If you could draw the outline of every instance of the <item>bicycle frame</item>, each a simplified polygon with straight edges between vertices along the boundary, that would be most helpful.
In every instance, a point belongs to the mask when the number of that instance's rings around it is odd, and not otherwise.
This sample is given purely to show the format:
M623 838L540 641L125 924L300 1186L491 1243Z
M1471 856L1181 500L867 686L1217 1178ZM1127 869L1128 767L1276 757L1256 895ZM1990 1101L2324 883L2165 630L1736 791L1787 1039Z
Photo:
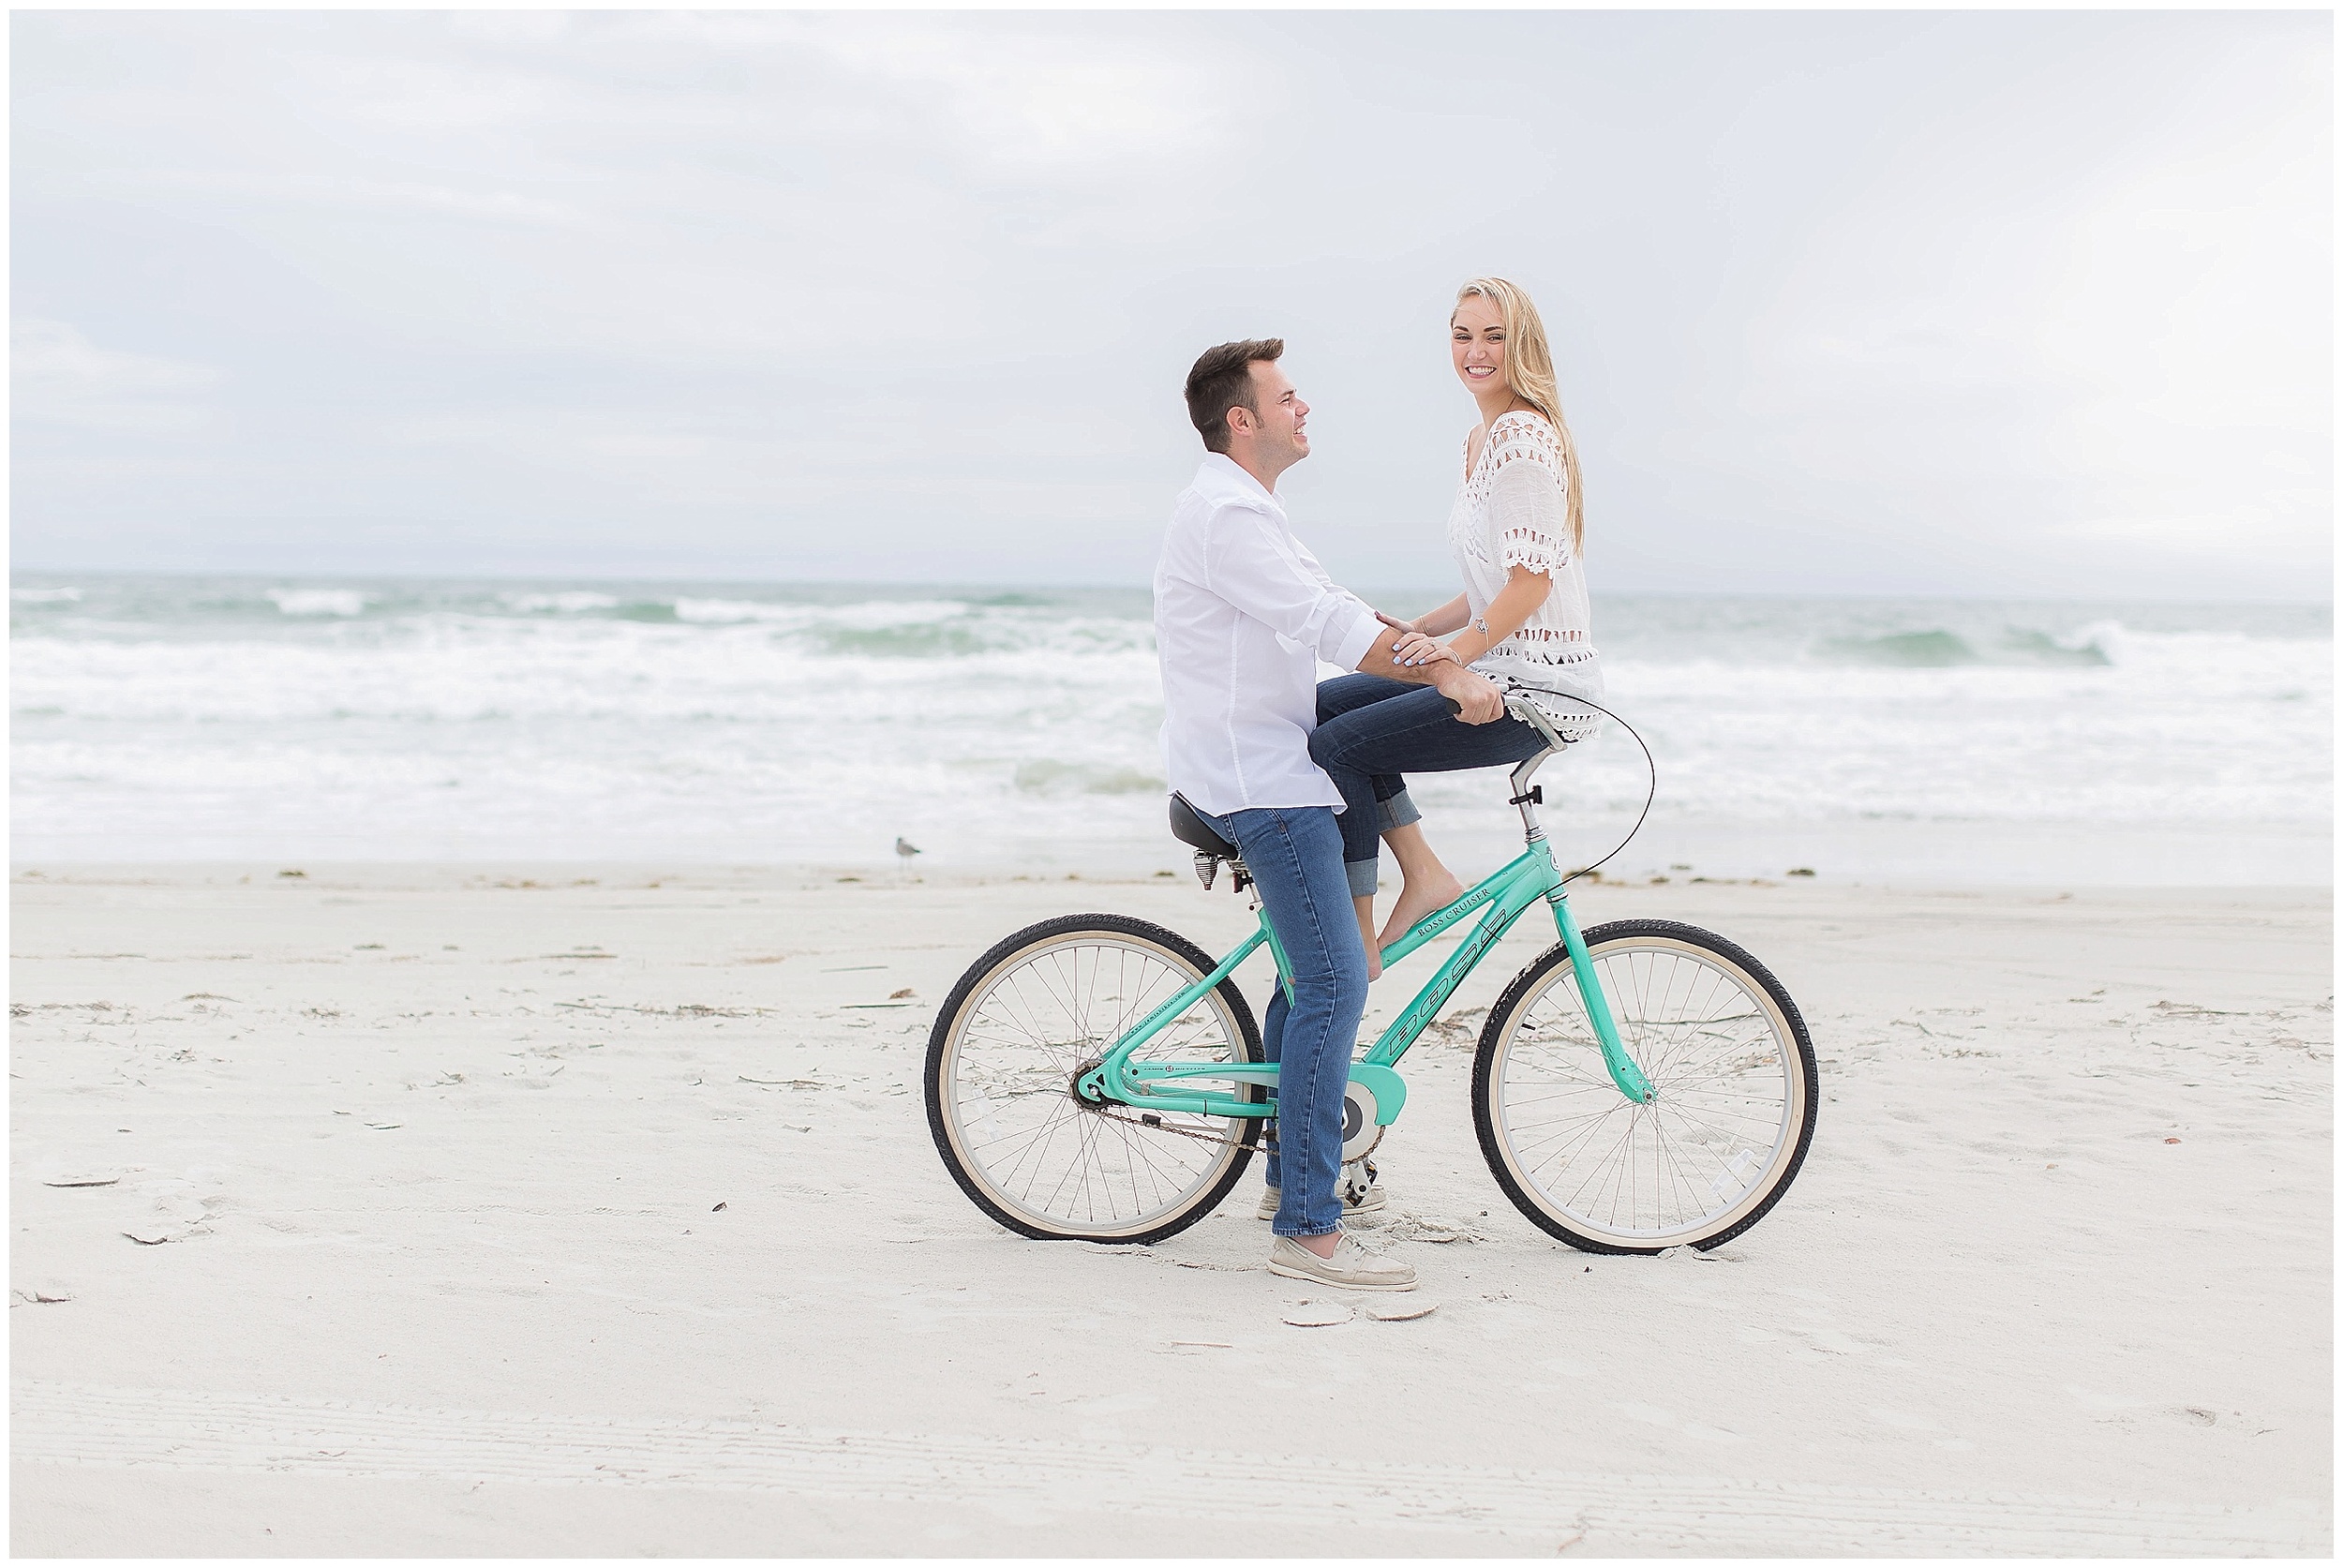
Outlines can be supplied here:
M1511 775L1528 842L1522 855L1417 924L1381 953L1386 965L1398 963L1480 910L1480 919L1350 1073L1377 1101L1376 1123L1391 1124L1405 1104L1405 1083L1394 1068L1470 973L1524 913L1543 900L1551 911L1613 1082L1627 1098L1643 1104L1654 1098L1649 1083L1622 1043L1534 809L1542 796L1528 785L1531 774L1563 745L1533 706L1509 698L1507 709L1546 737L1549 748L1520 764ZM1278 1064L1143 1062L1131 1060L1134 1052L1206 997L1261 947L1269 947L1282 984L1291 984L1291 968L1263 909L1256 931L1204 976L1157 1008L1113 1042L1095 1068L1082 1077L1078 1092L1139 1109L1237 1117L1274 1115L1275 1104L1204 1086L1207 1082L1276 1086Z

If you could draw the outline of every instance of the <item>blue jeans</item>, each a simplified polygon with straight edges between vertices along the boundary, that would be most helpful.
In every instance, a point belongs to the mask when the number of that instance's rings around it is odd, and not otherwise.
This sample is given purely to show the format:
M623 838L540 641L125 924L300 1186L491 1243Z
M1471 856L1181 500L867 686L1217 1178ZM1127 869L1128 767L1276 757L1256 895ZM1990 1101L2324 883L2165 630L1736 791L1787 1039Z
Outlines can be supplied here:
M1332 807L1258 807L1203 819L1238 845L1291 971L1292 997L1279 984L1265 1014L1264 1043L1267 1058L1281 1067L1275 1127L1277 1149L1269 1156L1268 1182L1281 1190L1273 1230L1278 1236L1318 1236L1338 1231L1341 1210L1336 1192L1349 1068L1367 991L1366 957L1340 864L1343 840Z
M1434 689L1364 673L1325 680L1317 689L1318 724L1309 745L1310 756L1329 774L1347 801L1339 820L1347 882L1351 897L1370 896L1377 890L1380 833L1421 818L1406 794L1404 773L1457 770L1516 764L1545 748L1544 739L1529 725L1509 716L1486 724L1468 724L1448 711L1444 698Z

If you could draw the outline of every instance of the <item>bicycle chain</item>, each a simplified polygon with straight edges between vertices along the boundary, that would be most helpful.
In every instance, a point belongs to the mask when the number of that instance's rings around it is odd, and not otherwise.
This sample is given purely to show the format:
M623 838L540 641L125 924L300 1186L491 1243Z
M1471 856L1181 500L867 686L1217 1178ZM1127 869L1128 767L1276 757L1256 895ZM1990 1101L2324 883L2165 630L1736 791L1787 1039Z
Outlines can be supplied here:
M1241 1148L1250 1148L1268 1153L1276 1153L1277 1145L1275 1140L1265 1136L1257 1143L1247 1144L1241 1140L1229 1138L1195 1129L1172 1126L1160 1120L1151 1123L1134 1117L1117 1114L1101 1107L1091 1107L1090 1114L1140 1127L1143 1130L1162 1131Z
M1147 1130L1168 1131L1179 1135L1236 1147L1252 1147L1270 1154L1277 1153L1276 1142L1265 1136L1258 1144L1246 1145L1240 1141L1188 1128L1172 1127L1158 1120L1151 1124L1094 1107L1092 1113L1103 1118L1140 1127ZM1371 1160L1366 1160L1366 1182L1373 1183L1375 1169Z

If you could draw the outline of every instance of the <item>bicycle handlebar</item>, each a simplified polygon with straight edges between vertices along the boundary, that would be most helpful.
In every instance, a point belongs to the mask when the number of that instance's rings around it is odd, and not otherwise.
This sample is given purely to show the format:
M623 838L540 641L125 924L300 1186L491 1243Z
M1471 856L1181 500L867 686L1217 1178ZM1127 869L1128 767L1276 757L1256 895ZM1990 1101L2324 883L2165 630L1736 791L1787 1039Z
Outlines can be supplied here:
M1554 731L1545 714L1526 699L1508 694L1504 699L1505 711L1510 716L1529 724L1545 739L1548 750L1560 751L1566 744ZM1461 716L1462 705L1456 698L1443 696L1443 701L1452 715Z
M1637 744L1645 757L1649 784L1645 800L1633 828L1605 855L1564 877L1564 884L1595 871L1619 854L1637 835L1656 799L1657 781L1656 763L1646 741L1633 726L1603 706L1582 697L1566 697L1570 701L1602 714L1617 723ZM1565 747L1543 712L1527 700L1508 694L1504 699L1506 713L1530 725L1546 740L1547 750L1518 765L1513 777L1517 789L1525 787L1529 776L1546 756ZM1461 715L1462 706L1455 698L1442 697L1452 715Z

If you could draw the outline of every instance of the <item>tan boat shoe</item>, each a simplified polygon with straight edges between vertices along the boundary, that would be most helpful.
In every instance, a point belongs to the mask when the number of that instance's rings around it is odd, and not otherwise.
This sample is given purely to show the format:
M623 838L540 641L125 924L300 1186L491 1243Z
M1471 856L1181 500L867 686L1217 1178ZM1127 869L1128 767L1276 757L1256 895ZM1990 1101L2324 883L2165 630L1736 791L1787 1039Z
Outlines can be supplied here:
M1269 1258L1269 1270L1276 1275L1349 1290L1403 1292L1416 1289L1416 1271L1408 1263L1371 1252L1347 1232L1340 1235L1332 1258L1321 1259L1291 1237L1276 1238Z

